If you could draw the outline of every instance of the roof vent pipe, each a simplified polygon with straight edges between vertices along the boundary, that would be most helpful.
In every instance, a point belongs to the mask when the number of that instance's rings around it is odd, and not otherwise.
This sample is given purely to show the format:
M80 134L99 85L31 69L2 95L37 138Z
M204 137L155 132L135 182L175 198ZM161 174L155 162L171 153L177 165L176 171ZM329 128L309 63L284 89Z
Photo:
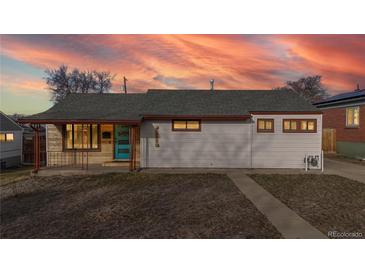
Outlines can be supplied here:
M213 95L214 92L214 79L211 79L210 82L210 90Z

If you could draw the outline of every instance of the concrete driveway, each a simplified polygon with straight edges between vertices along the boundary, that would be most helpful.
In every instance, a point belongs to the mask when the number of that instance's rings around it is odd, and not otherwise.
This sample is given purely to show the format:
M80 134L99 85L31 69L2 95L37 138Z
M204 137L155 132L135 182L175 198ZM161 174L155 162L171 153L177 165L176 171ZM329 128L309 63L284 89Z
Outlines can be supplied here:
M325 158L324 166L325 174L333 174L348 178L354 180L364 183L365 183L365 167L357 164L347 163L342 161Z

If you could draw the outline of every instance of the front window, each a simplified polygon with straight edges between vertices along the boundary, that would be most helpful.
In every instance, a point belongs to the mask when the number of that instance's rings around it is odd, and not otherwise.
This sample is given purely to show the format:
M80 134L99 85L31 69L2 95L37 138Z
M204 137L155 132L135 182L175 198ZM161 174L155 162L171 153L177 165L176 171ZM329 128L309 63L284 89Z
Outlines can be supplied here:
M14 141L14 134L12 133L1 133L0 136L0 141L3 142L10 142Z
M172 130L177 131L200 131L201 129L201 124L199 120L176 120L172 121Z
M272 119L258 119L257 122L257 132L274 132L274 120Z
M346 109L346 126L349 127L359 127L360 107L349 107L347 108Z
M64 133L65 138L64 143L65 149L99 149L99 126L96 124L67 124L65 127L65 135Z
M283 132L290 133L302 133L304 132L313 133L317 131L317 124L316 119L284 119L283 122Z

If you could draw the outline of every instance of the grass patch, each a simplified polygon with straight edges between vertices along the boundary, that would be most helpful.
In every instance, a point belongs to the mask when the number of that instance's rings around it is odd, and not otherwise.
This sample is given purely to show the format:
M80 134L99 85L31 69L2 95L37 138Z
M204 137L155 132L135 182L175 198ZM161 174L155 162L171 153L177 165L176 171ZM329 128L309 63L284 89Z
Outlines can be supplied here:
M32 168L33 167L27 166L23 166L25 167L14 168L3 170L0 173L0 186L4 186L5 185L10 184L19 180L28 178L30 175Z
M126 174L108 174L92 176L44 177L34 177L1 187L1 238L7 238L278 238L282 236L272 225L238 189L227 176L216 174Z
M327 235L329 231L345 232L347 233L358 232L362 233L362 237L365 237L365 184L335 175L278 175L274 174L268 175L255 174L249 176L255 180L255 181L318 229Z

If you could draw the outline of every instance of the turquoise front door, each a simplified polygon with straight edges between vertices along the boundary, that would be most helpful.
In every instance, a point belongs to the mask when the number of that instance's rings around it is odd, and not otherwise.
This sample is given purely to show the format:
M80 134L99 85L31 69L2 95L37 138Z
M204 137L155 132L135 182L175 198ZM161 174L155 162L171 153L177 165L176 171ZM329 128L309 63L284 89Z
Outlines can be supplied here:
M130 139L130 132L129 127L125 126L117 125L116 124L114 134L115 134L114 138L115 146L114 152L115 150L115 159L126 160L130 159L130 152L131 148Z

